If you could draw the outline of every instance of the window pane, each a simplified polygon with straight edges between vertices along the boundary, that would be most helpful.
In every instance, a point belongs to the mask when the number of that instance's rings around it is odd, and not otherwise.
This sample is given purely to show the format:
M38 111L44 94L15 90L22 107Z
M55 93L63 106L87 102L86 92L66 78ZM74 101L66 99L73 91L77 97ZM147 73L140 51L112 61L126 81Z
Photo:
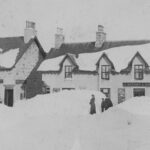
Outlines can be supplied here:
M102 65L101 68L101 78L104 79L109 79L110 67L110 65Z
M66 66L65 67L65 78L72 78L72 66L68 66L70 65Z

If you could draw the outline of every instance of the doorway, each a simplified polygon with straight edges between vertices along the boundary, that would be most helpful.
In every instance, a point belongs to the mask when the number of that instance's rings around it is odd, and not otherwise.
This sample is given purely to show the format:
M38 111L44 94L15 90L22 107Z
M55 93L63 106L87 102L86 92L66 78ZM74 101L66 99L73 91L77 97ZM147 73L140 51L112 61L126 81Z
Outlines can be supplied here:
M5 89L5 97L4 101L5 105L12 107L13 105L14 100L13 97L13 89Z

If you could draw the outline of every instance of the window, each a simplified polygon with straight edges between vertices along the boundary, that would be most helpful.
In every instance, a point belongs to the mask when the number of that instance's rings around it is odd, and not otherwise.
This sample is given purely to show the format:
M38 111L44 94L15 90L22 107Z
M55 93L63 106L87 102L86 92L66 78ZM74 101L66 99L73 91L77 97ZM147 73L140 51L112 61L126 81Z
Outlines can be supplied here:
M75 90L75 88L62 88L62 90Z
M110 69L110 65L102 65L101 68L101 79L109 80Z
M20 100L22 100L26 98L26 86L25 84L22 88L22 92L20 94Z
M137 80L142 80L143 78L143 65L134 65L134 78Z
M50 93L50 88L48 87L46 87L46 93Z
M143 88L134 88L133 91L133 95L134 97L141 96L145 96L145 89Z
M60 92L60 88L53 88L53 93Z
M101 88L100 91L105 94L106 97L109 98L110 98L110 88Z
M65 65L65 78L72 78L72 66L71 65L67 65L66 67Z

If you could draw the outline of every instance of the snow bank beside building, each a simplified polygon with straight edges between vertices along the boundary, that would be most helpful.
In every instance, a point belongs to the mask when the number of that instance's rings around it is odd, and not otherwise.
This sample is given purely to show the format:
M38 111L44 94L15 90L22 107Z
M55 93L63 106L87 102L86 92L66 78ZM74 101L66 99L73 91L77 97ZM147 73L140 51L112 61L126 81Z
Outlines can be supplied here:
M41 95L36 96L36 97L25 102L23 101L19 103L16 103L15 107L16 109L20 109L26 112L26 113L29 112L36 115L37 113L39 116L39 112L41 114L62 115L70 115L68 116L77 115L85 115L89 114L90 107L89 103L91 98L91 95L94 94L95 96L95 100L97 113L100 113L101 111L101 104L102 98L106 98L105 97L102 93L98 91L82 90L74 90L70 91L64 91L57 93Z
M119 108L134 114L139 115L149 115L150 117L150 97L134 97L117 106Z

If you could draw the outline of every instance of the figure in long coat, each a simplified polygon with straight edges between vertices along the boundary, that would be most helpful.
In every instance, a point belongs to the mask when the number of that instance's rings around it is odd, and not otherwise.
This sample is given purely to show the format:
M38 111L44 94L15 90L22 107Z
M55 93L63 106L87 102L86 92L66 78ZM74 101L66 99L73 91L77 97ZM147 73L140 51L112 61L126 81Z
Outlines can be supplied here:
M101 107L101 112L104 112L105 108L105 100L106 99L102 98Z
M105 110L109 109L108 108L113 106L112 101L111 102L110 98L106 98L105 101Z
M89 102L90 106L90 114L92 114L92 115L96 113L95 98L95 96L93 94L91 99L90 100L90 104Z
M104 99L106 100L102 99L101 106L101 111L103 112L108 109L108 108L113 106L113 104L111 100L109 99L111 98L109 98Z

